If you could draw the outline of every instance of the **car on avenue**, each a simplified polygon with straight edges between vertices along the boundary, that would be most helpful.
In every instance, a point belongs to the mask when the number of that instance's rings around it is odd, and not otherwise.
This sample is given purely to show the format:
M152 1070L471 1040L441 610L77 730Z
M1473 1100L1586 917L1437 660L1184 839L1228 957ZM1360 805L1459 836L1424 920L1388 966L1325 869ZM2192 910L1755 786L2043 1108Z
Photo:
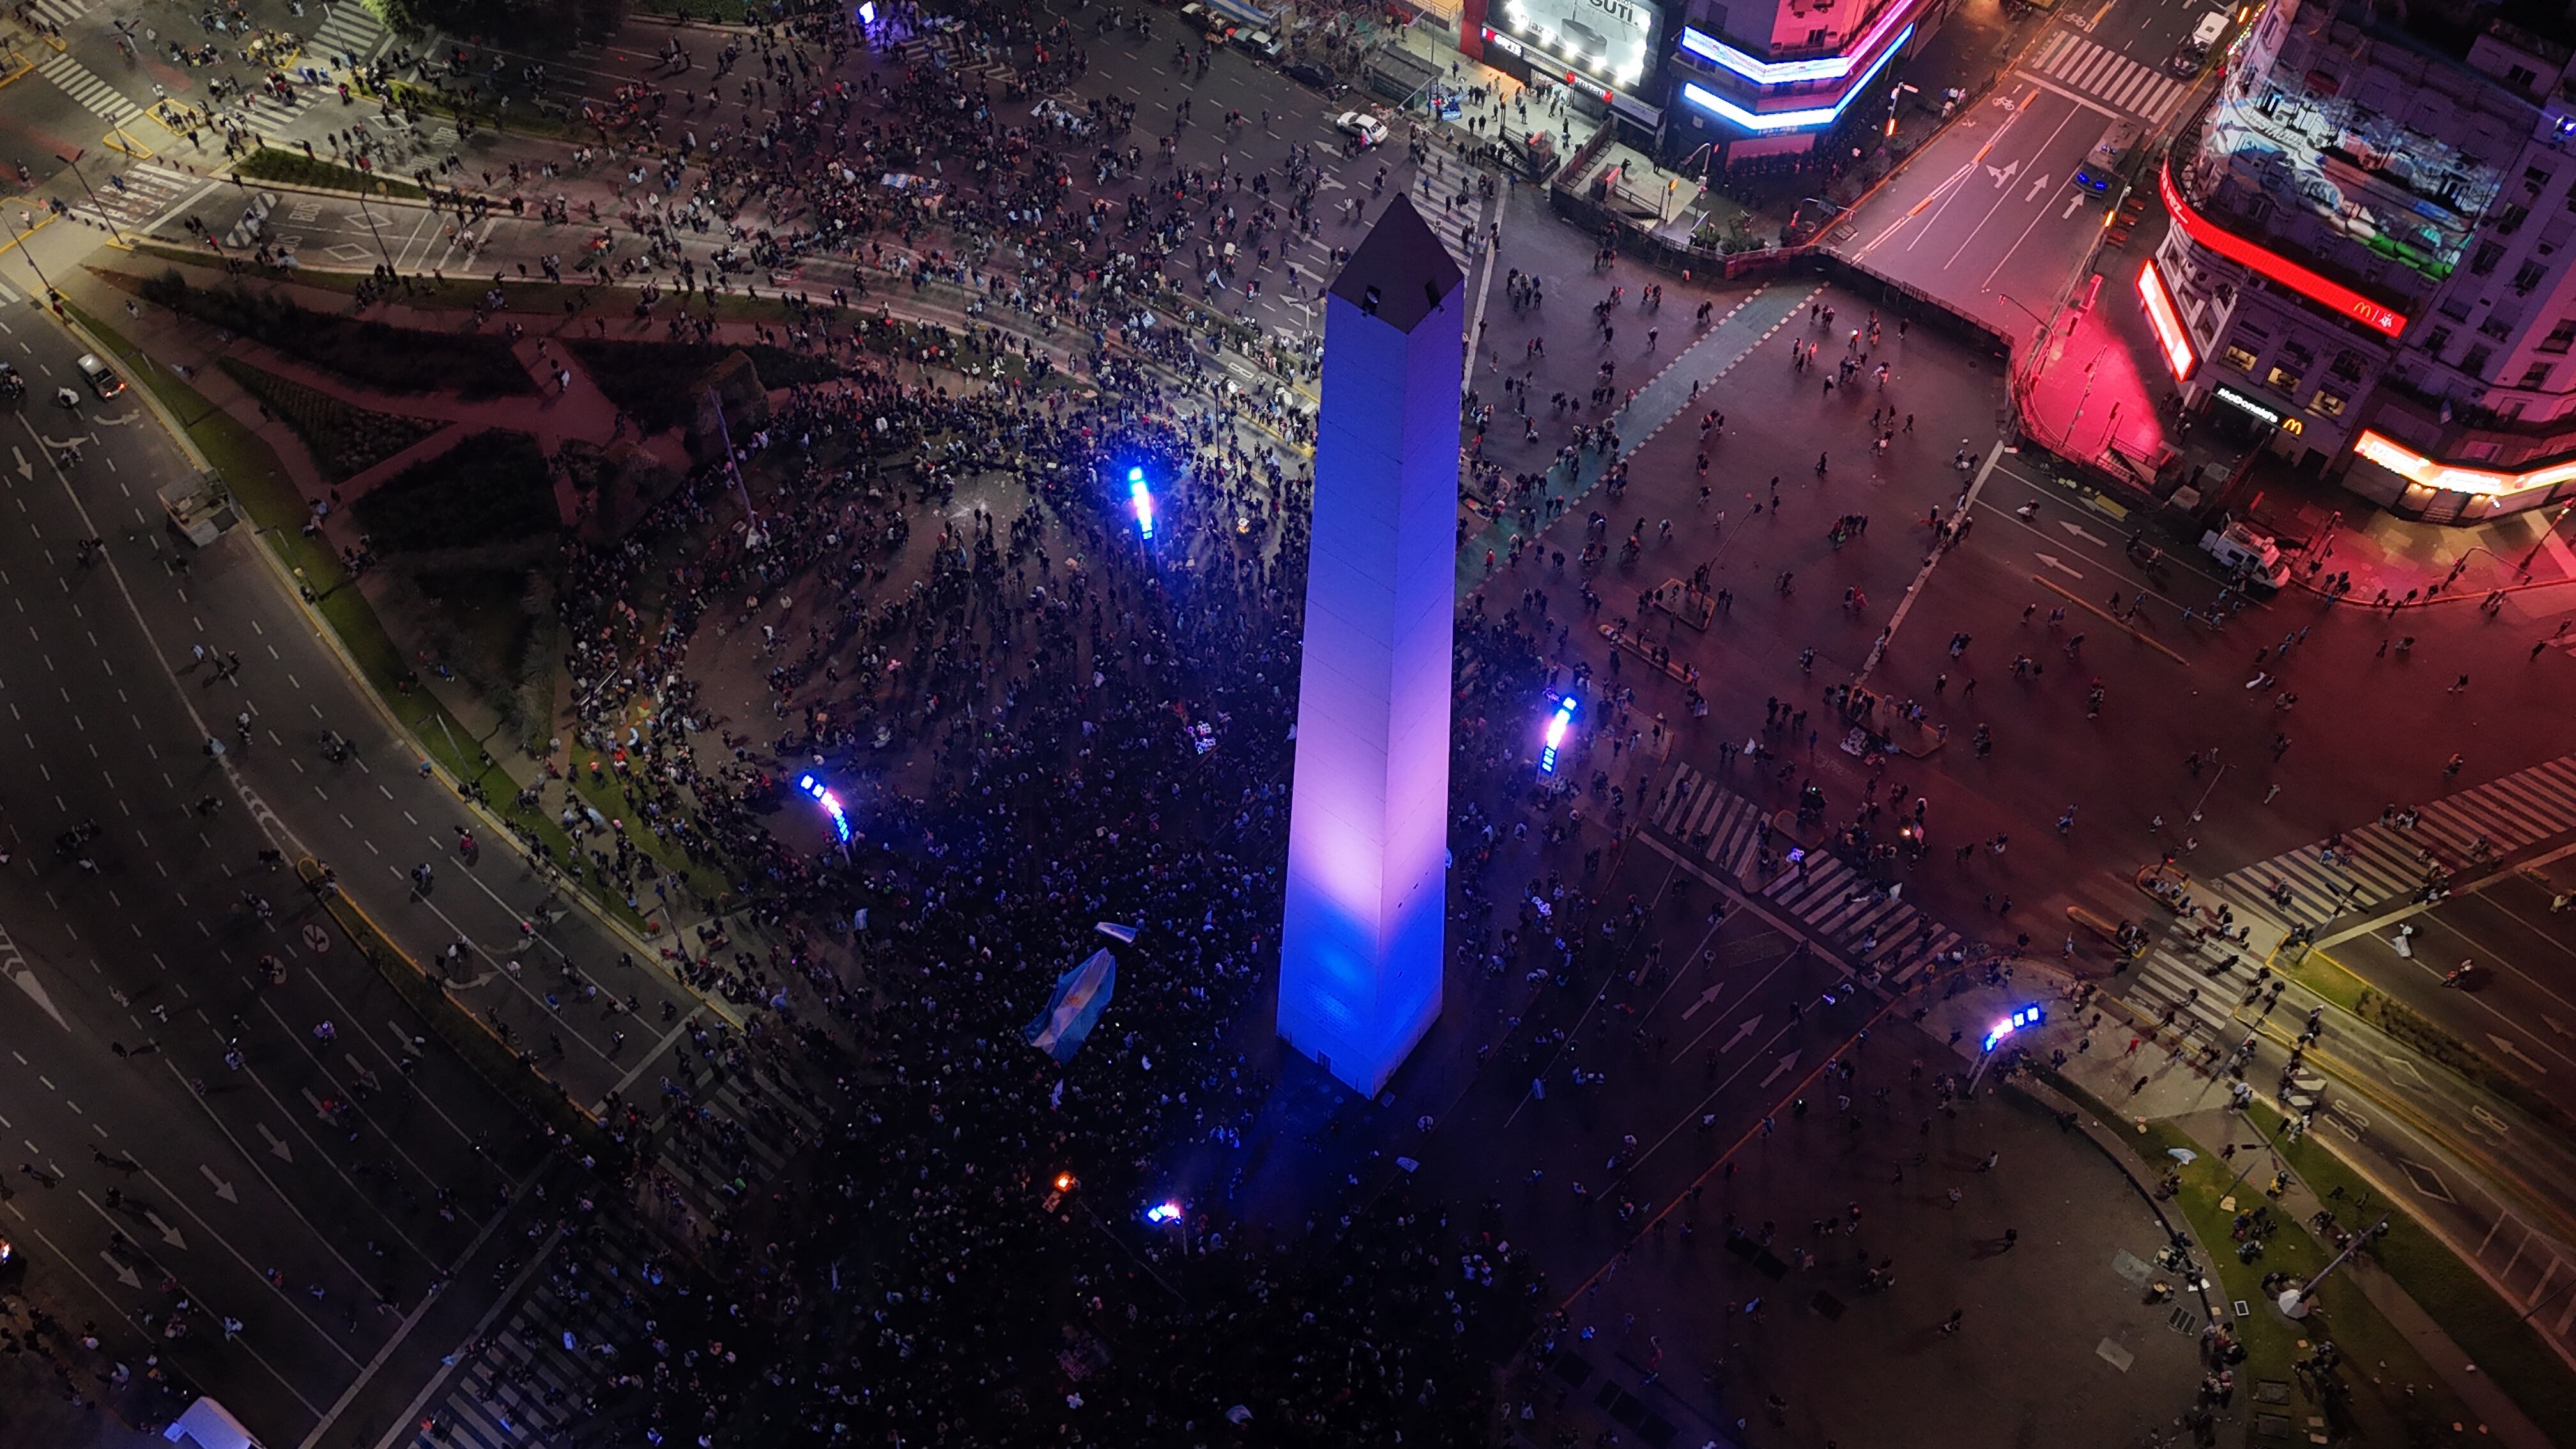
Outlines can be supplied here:
M126 385L122 378L93 354L83 354L77 361L77 365L94 394L103 401L121 393Z

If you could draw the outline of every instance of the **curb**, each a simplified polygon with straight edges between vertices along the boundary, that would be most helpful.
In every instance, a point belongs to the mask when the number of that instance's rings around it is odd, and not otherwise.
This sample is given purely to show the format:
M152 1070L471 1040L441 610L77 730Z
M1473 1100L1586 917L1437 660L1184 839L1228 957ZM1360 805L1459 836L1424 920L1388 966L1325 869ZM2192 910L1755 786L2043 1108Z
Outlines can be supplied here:
M307 627L332 655L358 695L365 699L394 737L409 742L415 738L368 679L335 630L320 615L319 600L305 601L285 563L267 543L262 529L244 517L243 530L251 540L253 552L264 562L285 598L302 612ZM643 966L663 971L679 989L738 1030L748 1030L748 1021L730 1001L695 990L662 962L659 951L615 919L597 908L585 891L564 896L594 922L607 937L622 942ZM517 833L482 801L466 794L452 774L432 761L436 776L460 805L480 818L497 838L519 842ZM149 387L139 387L158 421L200 472L213 471L186 431L172 418ZM93 336L65 316L63 324L95 350L104 350ZM672 935L685 950L685 940L675 922ZM524 859L533 859L522 845L515 850Z

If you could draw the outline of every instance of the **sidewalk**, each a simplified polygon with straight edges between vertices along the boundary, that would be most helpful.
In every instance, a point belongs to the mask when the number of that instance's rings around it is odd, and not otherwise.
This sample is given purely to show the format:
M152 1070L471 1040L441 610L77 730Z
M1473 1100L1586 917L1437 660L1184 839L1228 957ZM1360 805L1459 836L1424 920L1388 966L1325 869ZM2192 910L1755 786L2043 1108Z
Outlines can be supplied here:
M2206 1158L2218 1161L2231 1142L2240 1148L2227 1170L2247 1169L2235 1196L2246 1207L2266 1201L2263 1189L2285 1165L2268 1152L2257 1162L2245 1162L2246 1151L2261 1151L2262 1134L2231 1108L2224 1082L2170 1057L2150 1036L2132 1056L2123 1051L2125 1039L2142 1033L2102 995L2079 1009L2067 1003L2052 973L2042 971L2019 994L1981 988L1937 1005L1926 1029L1951 1024L1971 1043L1993 1014L2024 1002L2040 1001L2051 1017L2020 1046L2043 1062L2056 1050L2068 1055L2059 1073L2122 1116L2086 1127L2107 1142L2112 1131L2144 1132L2149 1123L2167 1124L2188 1135ZM2393 1331L2404 1338L2450 1391L2483 1420L2476 1432L2515 1449L2543 1449L2551 1440L2437 1327L2425 1309L2376 1266L2365 1261L2347 1266L2337 1276L2349 1276ZM2274 1208L2287 1222L2302 1223L2322 1208L2333 1208L2348 1220L2352 1205L2321 1203L2294 1172ZM2143 1185L2148 1177L2135 1153L2121 1145L2107 1147ZM2197 1260L2217 1265L2217 1245L2203 1240ZM2255 1314L2276 1312L2266 1304L2254 1303ZM2221 1307L2219 1318L2228 1322L2232 1311ZM2099 1012L2102 1024L2087 1028ZM2077 1049L2090 1036L2090 1049Z
M1982 988L1936 1004L1922 1036L1897 1021L1856 1047L1665 1214L1572 1299L1543 1379L1563 1407L1550 1426L1588 1434L1599 1425L1567 1418L1576 1394L1652 1444L1647 1413L1683 1430L1669 1443L1774 1446L1868 1442L1891 1393L1913 1404L1906 1442L1934 1449L1990 1445L2005 1437L2033 1443L2126 1443L2192 1409L2201 1380L2199 1303L2147 1291L2168 1231L2116 1148L2107 1151L2022 1091L1986 1090L1963 1102L1946 1100L1935 1081L1971 1062L1942 1048L1946 1007L1983 1020ZM1852 1395L1848 1370L1866 1363L1885 1394Z
M2275 534L2292 558L2295 585L2355 605L2452 602L2473 603L2498 590L2544 589L2576 583L2576 530L2557 525L2558 509L2536 510L2473 526L2416 523L2385 512L2336 484L2267 455L2254 459L2245 514L2256 527ZM2549 606L2564 607L2566 595L2551 595Z
M2024 429L2032 439L2062 458L2102 469L2145 492L2154 492L2159 463L2169 452L2185 453L2184 440L2165 425L2178 390L2150 331L2137 285L2141 256L2107 249L2097 255L2092 273L2078 278L2067 306L2056 317L2047 342L2032 356L2016 359L2014 388ZM2236 457L2213 444L2189 447L2187 457L2227 465ZM2090 307L2085 306L2091 274L2102 279Z

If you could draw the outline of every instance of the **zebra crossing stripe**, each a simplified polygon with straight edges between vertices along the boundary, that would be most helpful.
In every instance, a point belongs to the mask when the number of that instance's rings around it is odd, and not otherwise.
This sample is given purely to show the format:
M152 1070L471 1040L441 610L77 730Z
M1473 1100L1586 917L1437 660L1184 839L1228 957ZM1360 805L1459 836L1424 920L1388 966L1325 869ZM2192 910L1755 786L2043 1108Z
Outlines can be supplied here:
M1702 857L1747 888L1784 908L1831 945L1858 970L1882 970L1904 958L1893 980L1900 986L1915 977L1936 957L1963 946L1964 936L1929 919L1914 905L1885 895L1839 858L1811 854L1799 865L1758 883L1753 876L1768 813L1685 764L1680 764L1648 815L1654 826L1701 850Z
M2185 1030L2185 1037L2204 1029L2214 1041L2231 1034L2236 1024L2233 1015L2209 997L2210 979L2199 969L2176 957L2169 949L2159 947L2141 965L2137 981L2130 993L2130 999L2152 1011L2171 1008L2179 1018L2188 1018L2191 1023Z
M32 8L39 16L56 25L68 25L82 18L87 8L85 0L33 0Z
M2079 92L2098 99L2116 109L2149 118L2157 116L2183 85L2148 67L2067 32L2059 32L2038 51L2032 67Z
M2376 821L2346 834L2340 863L2325 862L2322 843L2313 843L2220 876L2216 885L2248 899L2269 903L2275 881L2290 887L2289 915L2296 918L2364 911L2417 891L2426 871L2423 851L2453 862L2467 861L2482 838L2496 856L2504 856L2576 830L2576 754L2547 761L2422 805L2414 829L2403 830ZM2256 913L2281 930L2288 929L2273 907L2256 906Z
M13 305L25 299L23 296L4 283L0 283L0 305Z
M85 108L114 124L121 125L142 114L143 108L130 101L67 53L59 53L39 67L39 73Z
M314 43L335 63L344 55L362 62L383 34L383 28L362 5L343 3L314 35Z

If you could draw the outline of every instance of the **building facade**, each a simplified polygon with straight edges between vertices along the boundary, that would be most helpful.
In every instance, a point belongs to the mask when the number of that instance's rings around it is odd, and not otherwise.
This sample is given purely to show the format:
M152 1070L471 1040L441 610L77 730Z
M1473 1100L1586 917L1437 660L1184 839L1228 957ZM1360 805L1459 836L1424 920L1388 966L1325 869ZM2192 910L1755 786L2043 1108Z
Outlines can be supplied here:
M2265 441L2283 456L2336 473L2351 490L2408 517L2467 524L2576 497L2576 192L2576 51L2497 20L2476 28L2407 27L2371 5L2276 2L2241 34L2214 97L2176 136L2158 178L2169 230L2138 281L2165 362L2212 425Z
M1955 0L1689 0L1664 60L1673 78L1667 151L1690 152L1709 146L1720 170L1813 162L1866 133L1870 144L1883 132L1901 94L1892 73L1904 58L1927 42Z
M1463 0L1459 33L1462 52L1540 90L1561 90L1581 114L1614 122L1623 140L1650 148L1665 125L1669 86L1658 59L1677 0Z

